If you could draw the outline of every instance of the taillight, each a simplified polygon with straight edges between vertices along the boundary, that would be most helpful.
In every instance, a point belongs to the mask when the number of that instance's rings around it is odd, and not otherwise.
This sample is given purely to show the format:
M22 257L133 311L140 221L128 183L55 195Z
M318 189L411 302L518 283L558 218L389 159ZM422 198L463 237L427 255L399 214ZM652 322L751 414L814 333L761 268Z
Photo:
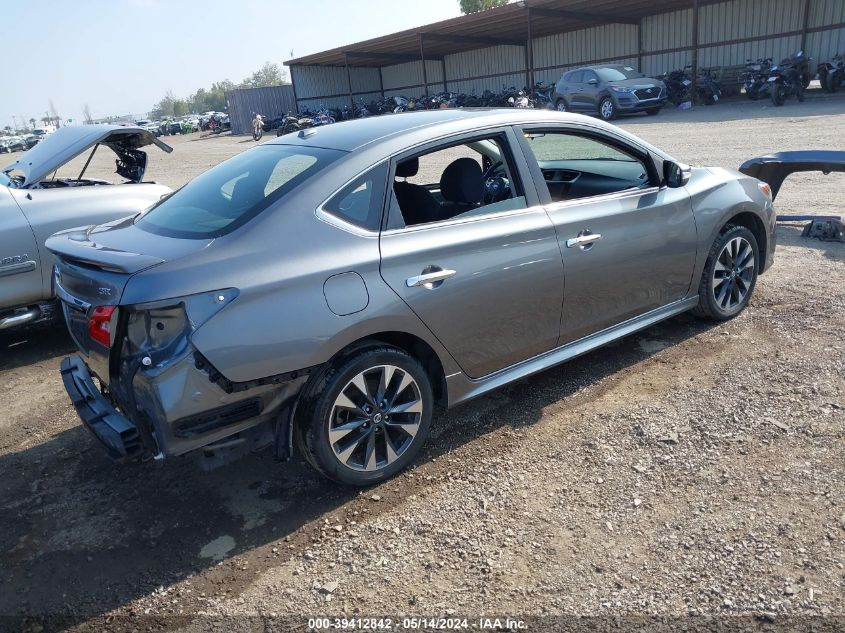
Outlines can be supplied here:
M89 318L89 322L88 326L90 338L95 341L106 347L110 347L111 341L110 321L113 314L117 308L116 306L99 306L94 308Z

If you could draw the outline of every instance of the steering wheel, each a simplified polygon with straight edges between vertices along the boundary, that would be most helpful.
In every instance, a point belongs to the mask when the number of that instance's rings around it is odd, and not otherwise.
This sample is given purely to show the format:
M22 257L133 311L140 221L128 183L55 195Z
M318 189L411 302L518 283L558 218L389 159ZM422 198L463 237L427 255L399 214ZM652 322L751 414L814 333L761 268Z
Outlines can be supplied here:
M510 195L510 184L507 178L502 175L498 176L496 174L498 169L503 165L503 161L499 161L490 165L484 172L482 176L485 188L484 203L489 204L508 198Z

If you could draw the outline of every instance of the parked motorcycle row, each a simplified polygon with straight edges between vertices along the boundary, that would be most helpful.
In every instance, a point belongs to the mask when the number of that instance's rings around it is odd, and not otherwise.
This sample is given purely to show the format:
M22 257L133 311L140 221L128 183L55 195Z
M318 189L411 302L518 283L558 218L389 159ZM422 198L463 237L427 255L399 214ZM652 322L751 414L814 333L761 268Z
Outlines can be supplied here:
M414 111L449 108L474 107L503 107L553 109L552 94L554 90L554 85L538 82L531 91L527 88L505 87L498 93L486 90L480 95L450 92L446 91L414 98L402 96L393 96L369 102L360 99L356 104L333 109L323 108L313 111L306 108L298 113L291 113L263 120L263 131L276 130L277 136L306 128L321 126L341 121L380 115Z
M805 55L804 51L799 51L777 64L774 63L772 58L762 58L755 60L747 60L745 71L739 75L739 81L749 99L754 100L769 97L775 106L782 106L788 98L794 97L800 102L804 102L804 93L814 76L810 69L811 58Z
M669 101L679 107L690 106L694 103L709 105L717 103L723 97L723 89L716 77L717 69L706 69L700 68L694 86L691 76L691 66L687 65L683 69L679 69L656 76L666 85Z

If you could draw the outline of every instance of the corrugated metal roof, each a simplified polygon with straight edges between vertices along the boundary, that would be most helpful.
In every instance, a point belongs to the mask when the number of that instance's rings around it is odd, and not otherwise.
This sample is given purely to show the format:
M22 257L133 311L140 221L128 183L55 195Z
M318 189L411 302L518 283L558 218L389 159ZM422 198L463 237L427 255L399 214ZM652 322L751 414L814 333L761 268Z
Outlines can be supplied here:
M615 23L636 24L643 17L693 7L693 0L665 0L658 2L651 0L522 0L496 8L427 25L289 60L286 65L367 66L377 67L420 59L422 45L426 59L440 59L449 54L497 45L525 45L527 37L529 8L530 9L532 38L582 29L586 27ZM705 0L700 5L710 4L720 0Z

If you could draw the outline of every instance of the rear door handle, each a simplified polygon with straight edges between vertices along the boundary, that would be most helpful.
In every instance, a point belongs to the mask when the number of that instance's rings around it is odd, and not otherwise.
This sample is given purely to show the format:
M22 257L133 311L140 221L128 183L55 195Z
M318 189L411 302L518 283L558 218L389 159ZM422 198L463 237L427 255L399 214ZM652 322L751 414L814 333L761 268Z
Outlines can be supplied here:
M576 246L580 246L583 247L592 244L602 238L601 234L593 234L591 233L589 234L580 235L574 238L571 238L566 241L566 245L568 248L572 248Z
M437 269L415 276L409 277L406 281L406 285L409 287L413 287L426 286L430 288L437 282L441 282L455 275L457 271L448 269Z

